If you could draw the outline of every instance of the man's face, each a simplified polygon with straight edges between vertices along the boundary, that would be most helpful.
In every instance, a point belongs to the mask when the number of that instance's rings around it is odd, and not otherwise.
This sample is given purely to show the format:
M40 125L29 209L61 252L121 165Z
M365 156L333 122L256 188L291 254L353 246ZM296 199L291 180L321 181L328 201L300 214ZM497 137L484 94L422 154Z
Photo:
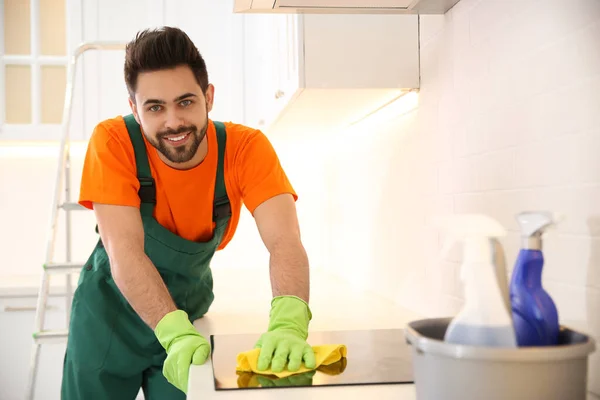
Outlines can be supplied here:
M184 167L197 160L198 149L206 134L208 123L208 113L212 108L214 88L210 85L205 96L197 82L191 69L187 66L180 66L172 69L140 73L138 77L135 98L135 105L130 99L130 104L137 118L148 141L160 152L167 163L176 167Z

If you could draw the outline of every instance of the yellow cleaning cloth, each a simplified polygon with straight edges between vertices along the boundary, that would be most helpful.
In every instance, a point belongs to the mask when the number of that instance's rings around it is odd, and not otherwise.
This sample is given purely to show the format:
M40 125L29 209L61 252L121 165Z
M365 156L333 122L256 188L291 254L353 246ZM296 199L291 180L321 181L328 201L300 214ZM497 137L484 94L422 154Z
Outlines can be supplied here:
M316 366L312 369L306 368L303 362L298 371L291 372L285 369L281 372L276 373L268 369L260 372L257 368L258 358L260 353L260 349L255 349L238 354L237 361L236 371L241 372L253 372L257 374L270 375L274 375L281 379L295 374L300 374L317 368L322 365L327 365L335 363L347 356L347 349L345 345L317 345L312 347L315 354Z

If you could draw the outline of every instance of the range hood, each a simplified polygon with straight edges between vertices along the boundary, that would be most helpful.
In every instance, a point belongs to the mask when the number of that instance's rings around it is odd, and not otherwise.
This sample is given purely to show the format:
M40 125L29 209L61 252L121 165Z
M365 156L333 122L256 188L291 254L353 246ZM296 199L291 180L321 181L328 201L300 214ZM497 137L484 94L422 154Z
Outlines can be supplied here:
M322 13L347 13L370 14L444 14L456 4L460 0L235 0L234 12L239 13L299 13L303 14Z

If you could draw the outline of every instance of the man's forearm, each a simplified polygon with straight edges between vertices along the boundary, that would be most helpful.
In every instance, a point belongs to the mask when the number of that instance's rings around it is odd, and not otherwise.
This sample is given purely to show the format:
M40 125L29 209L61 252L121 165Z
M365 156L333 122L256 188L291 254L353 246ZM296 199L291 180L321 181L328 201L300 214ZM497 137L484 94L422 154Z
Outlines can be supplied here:
M296 296L304 300L309 303L310 285L309 264L306 252L301 242L297 241L292 243L283 243L273 248L270 255L270 274L273 296L290 295Z
M177 308L168 290L156 268L145 253L137 251L120 252L117 260L111 260L111 269L114 281L124 296L144 322L154 330L159 321L168 313L177 310Z

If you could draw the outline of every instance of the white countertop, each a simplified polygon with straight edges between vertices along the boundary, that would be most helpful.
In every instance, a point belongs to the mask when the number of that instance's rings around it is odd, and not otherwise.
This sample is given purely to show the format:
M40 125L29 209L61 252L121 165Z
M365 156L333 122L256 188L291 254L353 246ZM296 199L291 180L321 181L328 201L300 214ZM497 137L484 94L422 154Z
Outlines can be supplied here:
M371 294L358 291L340 280L321 272L311 271L311 296L310 303L313 317L308 331L379 329L403 329L407 322L421 317L386 300ZM195 322L196 329L207 337L212 334L261 333L267 328L271 294L268 268L259 274L252 271L214 271L215 289L215 302L205 317ZM222 391L215 391L211 363L209 359L204 365L191 367L188 394L188 400L225 399L279 399L284 395L290 399L312 400L337 398L352 399L364 399L367 395L379 399L416 400L414 384L390 384L378 385L326 387L303 387ZM235 277L235 281L231 281L231 277Z
M422 319L421 315L414 313L376 295L358 291L344 282L321 271L313 270L311 274L311 308L313 315L309 331L380 329L403 329L410 320ZM261 333L267 328L271 296L268 266L263 271L223 269L213 268L215 300L207 315L194 323L196 327L206 337L212 334ZM191 367L188 394L188 400L279 399L285 394L290 400L310 400L340 398L352 400L372 397L378 400L417 400L414 384L397 384L327 387L303 387L222 391L215 391L211 363L209 359L204 365ZM35 299L40 278L26 276L19 280L12 280L8 283L0 281L0 297L24 297ZM64 279L54 281L51 292L58 296L64 293ZM598 396L589 393L586 400L600 400Z

